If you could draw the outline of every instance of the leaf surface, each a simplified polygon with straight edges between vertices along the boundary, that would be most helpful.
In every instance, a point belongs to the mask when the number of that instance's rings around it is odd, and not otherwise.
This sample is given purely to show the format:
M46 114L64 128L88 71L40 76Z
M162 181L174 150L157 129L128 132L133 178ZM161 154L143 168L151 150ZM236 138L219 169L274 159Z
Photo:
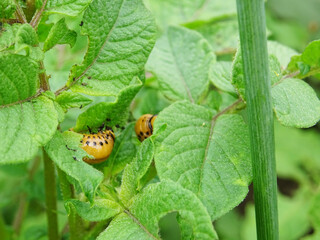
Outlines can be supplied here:
M46 5L46 13L51 13L49 14L56 13L75 17L76 16L80 15L89 5L92 1L93 0L63 0L65 1L57 0L48 0L47 4Z
M21 55L10 54L0 54L0 77L1 81L0 88L0 105L8 104L19 101L19 100L23 100L35 94L39 85L38 75L39 71L39 66L33 61L29 58Z
M169 27L167 32L157 42L150 56L146 69L154 74L159 81L160 89L166 97L172 100L182 100L186 99L192 102L197 102L208 86L209 80L209 67L212 62L215 61L215 56L208 42L197 32L181 27Z
M68 92L66 91L57 96L56 100L63 109L76 108L84 107L88 105L92 102L92 100L78 93Z
M310 127L316 124L320 119L320 102L316 94L312 88L308 84L303 81L298 79L288 78L281 82L277 85L272 88L272 92L273 106L276 116L280 123L286 126L302 128Z
M95 201L93 205L87 202L83 202L79 200L75 199L69 199L65 204L69 212L69 205L70 205L74 206L79 216L88 221L100 221L108 219L116 215L122 211L122 210L121 206L117 203L113 201L105 199L99 199Z
M215 112L206 108L185 102L176 102L161 112L155 121L154 132L156 133L163 124L167 124L166 130L156 138L156 148L155 161L158 174L161 180L169 179L176 182L195 193L207 208L212 220L214 220L221 216L236 206L244 199L248 191L248 186L251 181L251 163L249 145L248 131L247 127L240 116L231 114L223 115L216 119Z
M77 33L74 31L69 29L66 24L64 18L62 18L51 28L49 33L44 43L43 50L43 51L47 51L53 47L57 44L69 44L71 48L73 47L76 41Z
M0 137L2 140L0 148L0 163L14 163L23 162L29 160L36 155L39 147L45 145L51 138L56 130L58 123L58 115L55 109L53 102L49 99L41 95L40 97L33 99L29 102L25 102L21 104L16 104L10 107L0 108L0 119L1 123L0 132Z
M96 190L103 179L103 175L102 173L83 161L82 162L83 157L87 156L86 152L80 148L80 141L83 135L68 131L63 134L57 131L51 141L46 145L45 149L49 156L60 169L73 179L77 181L85 195L87 196L90 202L93 202L94 197Z
M175 211L187 222L191 235L189 235L187 239L197 239L201 240L210 239L217 239L217 236L214 230L209 216L204 207L194 194L175 183L170 181L166 181L155 184L151 184L146 188L132 200L132 203L128 210L114 219L106 230L99 235L98 240L113 239L160 239L158 235L159 229L158 223L160 219L168 213Z
M74 91L82 92L91 95L117 96L120 91L131 83L136 81L133 77L141 75L146 61L155 41L155 36L156 30L154 22L150 14L140 0L94 0L84 13L82 30L82 34L87 35L89 39L89 43L87 52L81 65L74 65L67 85Z

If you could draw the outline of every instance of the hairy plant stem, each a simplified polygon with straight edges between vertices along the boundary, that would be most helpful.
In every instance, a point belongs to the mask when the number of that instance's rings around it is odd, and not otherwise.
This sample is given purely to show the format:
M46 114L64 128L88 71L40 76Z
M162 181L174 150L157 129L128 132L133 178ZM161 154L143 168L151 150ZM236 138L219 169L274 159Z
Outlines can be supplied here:
M48 232L48 239L51 240L57 240L58 238L58 230L57 209L57 198L56 185L55 170L54 165L52 161L47 154L43 148L44 168L45 192L46 212L47 212Z
M17 0L14 0L16 6L16 10L15 15L19 21L19 22L23 23L27 23L26 17L24 13Z
M70 211L68 216L69 232L69 239L72 240L82 239L83 235L84 235L83 230L83 224L82 220L78 215L74 207L70 205L69 208ZM69 182L66 175L63 171L58 168L57 168L59 179L60 186L64 201L74 198L74 191L73 187Z
M251 152L253 171L253 180L256 218L257 240L276 240L279 238L278 231L277 193L277 181L276 177L274 135L273 114L271 100L271 82L269 76L268 58L266 32L264 0L237 0L238 20L239 24L241 49L243 61L248 119L251 148Z
M37 29L39 23L41 19L41 17L47 3L47 0L44 0L42 5L39 11L38 9L30 22L30 24L33 28Z

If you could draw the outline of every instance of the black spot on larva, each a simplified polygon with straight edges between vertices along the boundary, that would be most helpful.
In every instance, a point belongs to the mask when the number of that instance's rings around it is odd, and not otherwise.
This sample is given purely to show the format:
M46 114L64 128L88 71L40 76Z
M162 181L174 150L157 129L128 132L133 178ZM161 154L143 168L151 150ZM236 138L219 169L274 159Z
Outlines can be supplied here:
M81 140L80 143L83 143L83 140Z
M142 123L143 122L146 120L142 119Z
M141 130L140 133L141 137L143 134Z
M96 142L94 140L93 142L93 146L96 146Z
M103 142L100 141L99 143L102 147L103 146Z
M109 141L105 140L105 143L108 144L108 142Z
M105 137L107 139L109 139L109 135L107 133Z
M86 137L84 134L83 137Z
M83 26L83 21L81 21L80 26Z
M101 139L99 135L98 137L100 139Z
M95 136L93 136L93 139L95 139Z
M148 131L147 130L146 135L150 135Z
M86 145L88 145L89 147L90 143L89 141L88 141L86 141Z

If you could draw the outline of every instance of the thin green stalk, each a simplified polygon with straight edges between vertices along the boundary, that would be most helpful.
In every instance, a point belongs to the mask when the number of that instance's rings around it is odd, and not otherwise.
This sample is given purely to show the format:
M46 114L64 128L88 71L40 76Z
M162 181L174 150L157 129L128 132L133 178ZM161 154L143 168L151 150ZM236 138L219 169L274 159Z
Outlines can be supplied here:
M69 232L69 239L72 240L81 239L83 235L83 227L82 220L78 215L75 210L71 205L70 207L70 211L68 216ZM69 182L67 179L66 175L63 171L58 168L57 169L59 177L59 181L61 190L63 196L63 200L66 201L70 199L74 198L74 192L73 187Z
M48 239L51 240L57 240L58 238L58 231L57 210L57 199L56 186L55 171L53 162L51 160L45 151L43 149L44 163L44 170L45 190L46 210L47 214L48 228Z
M269 76L265 17L264 0L237 0L238 17L240 33L240 39L243 62L243 66L246 88L247 109L251 147L251 152L253 167L253 179L256 219L257 235L259 240L278 240L277 191L275 157L274 136L273 115L271 101L271 84Z

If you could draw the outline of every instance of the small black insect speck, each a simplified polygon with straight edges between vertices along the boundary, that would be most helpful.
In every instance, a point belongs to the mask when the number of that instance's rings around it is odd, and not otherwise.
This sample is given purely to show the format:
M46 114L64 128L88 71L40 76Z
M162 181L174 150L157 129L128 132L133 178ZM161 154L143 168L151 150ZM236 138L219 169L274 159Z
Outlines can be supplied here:
M84 82L80 84L83 86L87 86L87 83Z
M83 21L81 21L80 26L83 26Z
M80 105L79 109L82 109L83 105Z
M86 77L89 79L91 79L91 76Z
M115 127L120 128L120 125L118 124L115 125L117 126Z
M106 121L108 121L108 122L112 120L109 118L107 118Z

